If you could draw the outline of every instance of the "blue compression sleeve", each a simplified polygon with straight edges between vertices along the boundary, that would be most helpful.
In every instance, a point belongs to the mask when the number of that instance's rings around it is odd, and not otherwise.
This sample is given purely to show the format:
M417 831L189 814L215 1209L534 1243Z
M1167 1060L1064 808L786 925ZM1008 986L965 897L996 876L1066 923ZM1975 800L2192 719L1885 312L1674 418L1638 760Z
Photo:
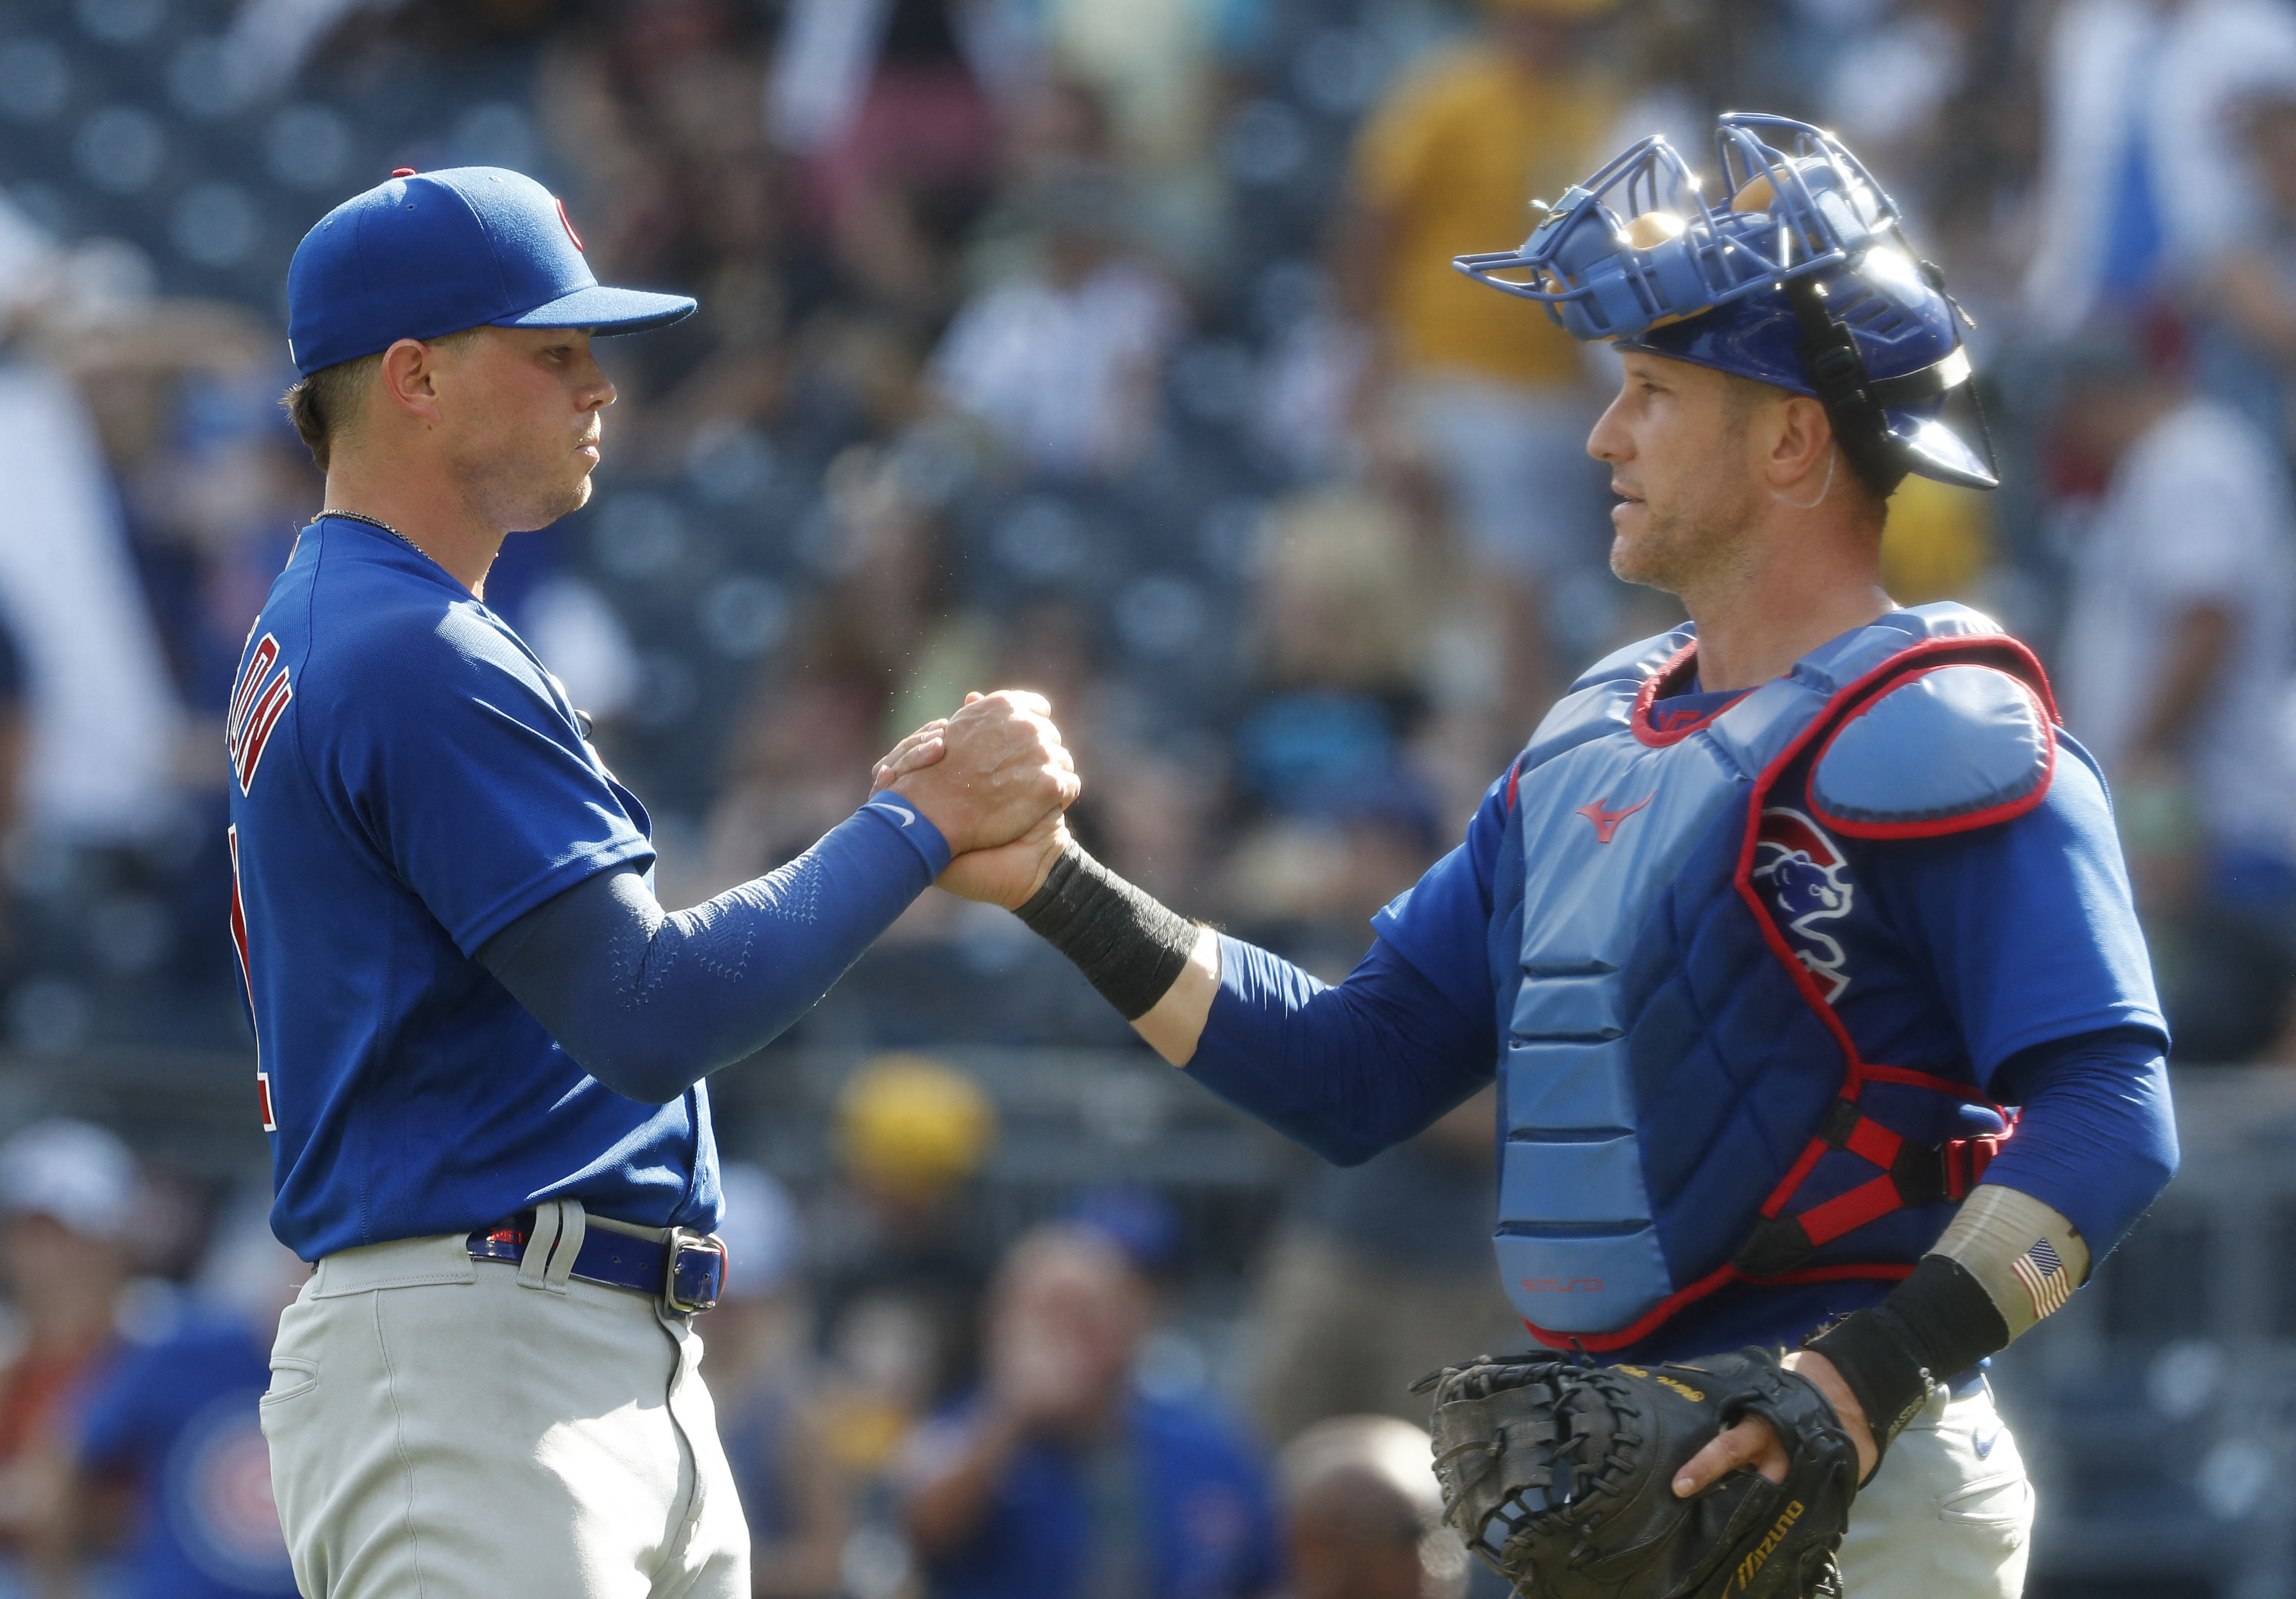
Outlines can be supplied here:
M834 828L799 859L691 909L667 914L635 870L596 874L520 919L480 949L479 958L578 1063L609 1088L641 1103L666 1103L709 1072L755 1052L808 1009L947 865L950 853L938 831L920 815L900 824L889 810L871 805Z
M2004 1064L1995 1084L2005 1100L2023 1106L2014 1132L1982 1179L2025 1193L2055 1209L2078 1228L2098 1262L2118 1243L2178 1168L2179 1151L2160 1036L2150 1029L2125 1028L2087 1033L2030 1048Z
M1329 986L1265 949L1224 936L1220 939L1220 985L1187 1071L1213 1092L1338 1165L1355 1165L1417 1133L1491 1079L1496 1046L1493 1023L1475 1021L1382 939L1342 984Z

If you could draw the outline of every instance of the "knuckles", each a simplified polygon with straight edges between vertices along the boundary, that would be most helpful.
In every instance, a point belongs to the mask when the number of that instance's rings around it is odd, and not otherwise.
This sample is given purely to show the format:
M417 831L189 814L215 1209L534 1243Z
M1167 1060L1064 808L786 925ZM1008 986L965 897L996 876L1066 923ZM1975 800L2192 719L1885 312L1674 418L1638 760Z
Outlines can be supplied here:
M1001 690L967 704L940 724L946 780L970 788L974 778L986 779L989 792L978 795L978 801L994 805L993 793L1026 797L1031 803L1066 806L1081 792L1081 782L1057 725L1049 718L1049 701L1029 691ZM893 776L908 775L905 762L890 758L880 764L880 772Z

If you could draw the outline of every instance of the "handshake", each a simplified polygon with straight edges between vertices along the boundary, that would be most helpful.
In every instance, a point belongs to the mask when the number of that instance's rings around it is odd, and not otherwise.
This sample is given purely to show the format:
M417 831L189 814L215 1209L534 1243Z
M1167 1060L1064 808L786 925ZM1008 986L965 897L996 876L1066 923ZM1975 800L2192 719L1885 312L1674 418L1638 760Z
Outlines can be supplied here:
M905 738L873 767L873 791L898 793L939 831L952 852L952 863L937 882L959 897L1018 908L1041 886L1069 841L1063 814L1080 794L1080 781L1044 698L1028 691L1005 690L988 694L969 693L964 707L949 717L930 721Z
M1080 782L1043 697L1012 690L973 695L953 716L928 723L900 742L875 767L873 791L898 793L939 830L953 856L938 885L962 897L1004 906L1076 964L1087 981L1171 1063L1185 1066L1193 1056L1218 985L1218 940L1211 931L1184 918L1071 847L1063 816L1080 792Z

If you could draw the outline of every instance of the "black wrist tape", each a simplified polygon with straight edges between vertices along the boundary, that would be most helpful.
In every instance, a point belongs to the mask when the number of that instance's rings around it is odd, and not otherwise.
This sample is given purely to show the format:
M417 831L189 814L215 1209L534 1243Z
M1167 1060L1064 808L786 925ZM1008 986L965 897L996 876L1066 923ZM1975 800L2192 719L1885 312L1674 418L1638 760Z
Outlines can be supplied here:
M1940 1379L1959 1375L1983 1358L2007 1347L2011 1340L2010 1329L1983 1283L1961 1263L1943 1255L1923 1256L1913 1275L1890 1293L1883 1304L1901 1320L1931 1371Z
M1851 1315L1813 1335L1803 1346L1828 1357L1865 1412L1878 1449L1885 1449L1926 1402L1931 1383L1963 1373L2010 1342L2008 1329L1982 1284L1956 1261L1935 1255L1923 1257L1912 1274L1881 1305Z
M1075 964L1093 987L1129 1022L1144 1015L1168 991L1184 969L1199 937L1197 926L1108 870L1071 840L1042 885L1015 913L1023 922Z
M1885 1304L1848 1316L1806 1340L1805 1347L1825 1357L1833 1364L1865 1414L1877 1452L1877 1460L1926 1401L1934 1374L1921 1357L1903 1323Z

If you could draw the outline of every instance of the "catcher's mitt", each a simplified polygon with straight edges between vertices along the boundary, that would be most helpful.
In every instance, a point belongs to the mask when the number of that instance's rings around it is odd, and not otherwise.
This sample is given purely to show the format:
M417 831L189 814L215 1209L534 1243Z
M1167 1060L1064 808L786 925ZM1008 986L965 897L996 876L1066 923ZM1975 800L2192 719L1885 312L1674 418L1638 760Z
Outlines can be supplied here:
M1831 1407L1809 1382L1783 1368L1778 1351L1752 1348L1688 1365L1587 1366L1558 1357L1484 1358L1423 1378L1414 1391L1434 1390L1434 1460L1448 1522L1475 1553L1526 1594L1543 1599L1806 1599L1841 1593L1834 1557L1857 1485L1856 1452ZM1750 1413L1768 1420L1790 1459L1785 1483L1775 1487L1753 1471L1734 1471L1685 1501L1670 1487L1680 1468L1708 1441Z

